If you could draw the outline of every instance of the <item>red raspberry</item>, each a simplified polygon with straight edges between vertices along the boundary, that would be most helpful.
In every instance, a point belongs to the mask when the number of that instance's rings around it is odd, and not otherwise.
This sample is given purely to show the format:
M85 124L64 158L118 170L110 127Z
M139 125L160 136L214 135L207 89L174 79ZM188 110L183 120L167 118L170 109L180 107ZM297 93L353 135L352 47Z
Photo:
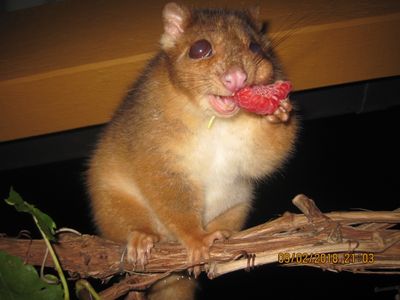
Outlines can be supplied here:
M243 88L236 92L233 98L237 105L242 108L250 112L256 113L261 115L272 114L277 110L281 102L286 99L292 87L291 83L288 81L277 81L274 83L269 85L249 86Z

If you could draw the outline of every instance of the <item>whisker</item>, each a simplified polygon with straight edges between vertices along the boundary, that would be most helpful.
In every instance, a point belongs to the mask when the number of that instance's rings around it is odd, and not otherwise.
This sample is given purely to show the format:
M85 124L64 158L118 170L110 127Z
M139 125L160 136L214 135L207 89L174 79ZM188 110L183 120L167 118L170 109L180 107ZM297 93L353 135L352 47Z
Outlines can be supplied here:
M304 25L310 24L319 19L319 15L314 10L312 13L306 14L300 17L295 19L293 22L289 22L283 21L281 26L275 29L274 33L270 34L270 44L269 46L273 49L275 49L295 34L301 30ZM287 15L285 19L291 19L294 14L289 14L291 15Z

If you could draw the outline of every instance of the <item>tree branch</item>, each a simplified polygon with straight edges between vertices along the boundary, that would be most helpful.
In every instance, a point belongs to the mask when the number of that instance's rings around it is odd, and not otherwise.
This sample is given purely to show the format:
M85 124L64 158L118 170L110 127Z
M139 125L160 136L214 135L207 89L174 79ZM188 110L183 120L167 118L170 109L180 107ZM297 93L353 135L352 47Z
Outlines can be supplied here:
M303 195L298 195L292 201L304 214L285 213L275 220L240 232L223 242L217 242L210 248L210 259L200 263L209 265L209 277L214 278L239 269L247 269L260 265L277 262L287 266L303 265L321 268L332 271L345 271L371 273L400 274L400 231L397 227L400 223L400 210L380 212L367 211L322 213L312 200ZM128 263L123 254L126 246L94 236L84 235L80 236L63 233L54 247L64 270L82 278L91 277L106 279L117 274L126 273L134 274L102 293L103 299L112 299L131 290L144 290L156 281L173 272L186 270L189 266L186 262L186 250L179 243L159 243L153 249L148 263L144 268ZM46 247L42 240L25 240L3 237L0 240L0 249L22 258L27 263L41 266ZM46 266L53 267L53 262L48 258L45 262Z

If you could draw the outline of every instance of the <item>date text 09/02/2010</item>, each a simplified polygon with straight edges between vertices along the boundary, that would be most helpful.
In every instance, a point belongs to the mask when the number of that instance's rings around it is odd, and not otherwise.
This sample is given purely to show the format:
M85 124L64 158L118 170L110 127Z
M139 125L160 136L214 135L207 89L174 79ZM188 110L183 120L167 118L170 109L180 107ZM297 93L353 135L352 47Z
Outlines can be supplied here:
M375 261L375 257L374 253L365 252L359 253L299 253L279 252L278 255L278 263L285 264L293 263L302 264L355 264L359 263L366 264L373 264Z

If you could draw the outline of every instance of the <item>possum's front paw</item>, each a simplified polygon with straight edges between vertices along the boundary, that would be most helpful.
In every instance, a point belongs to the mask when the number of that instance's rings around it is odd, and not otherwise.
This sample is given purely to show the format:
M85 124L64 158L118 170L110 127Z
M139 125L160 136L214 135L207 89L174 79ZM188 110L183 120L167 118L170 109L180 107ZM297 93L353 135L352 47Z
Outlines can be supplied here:
M288 121L290 117L290 112L292 111L293 107L289 99L290 98L287 98L280 102L279 106L275 111L273 114L267 116L268 121L272 122L273 123L283 123Z
M210 258L209 251L210 248L216 240L223 240L230 236L230 232L221 230L218 230L211 233L207 233L203 235L200 239L194 239L189 242L185 242L186 246L188 255L188 264L193 266L189 268L189 274L193 273L196 278L201 272L201 268L199 264ZM206 270L208 265L205 265Z
M128 235L127 252L127 258L129 262L134 263L135 268L139 265L143 270L147 263L150 256L151 249L153 248L155 243L159 241L159 237L157 235L145 233L140 231L133 231Z

